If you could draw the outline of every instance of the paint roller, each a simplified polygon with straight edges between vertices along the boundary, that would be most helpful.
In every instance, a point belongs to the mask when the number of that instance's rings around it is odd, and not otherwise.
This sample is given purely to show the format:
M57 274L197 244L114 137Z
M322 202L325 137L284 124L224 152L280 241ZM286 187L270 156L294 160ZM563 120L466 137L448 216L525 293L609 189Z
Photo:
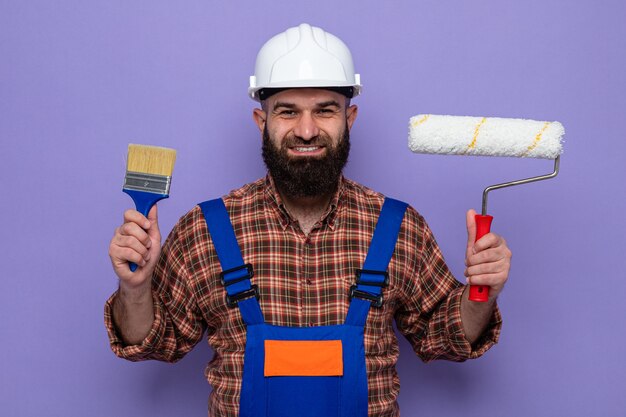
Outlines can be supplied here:
M521 119L420 114L411 118L409 122L409 148L415 153L493 156L554 159L553 173L489 186L483 191L481 214L475 216L477 229L476 241L489 232L493 217L487 214L487 201L489 192L498 189L553 178L558 174L564 129L560 122L550 122ZM488 300L489 286L470 285L469 300L483 302Z

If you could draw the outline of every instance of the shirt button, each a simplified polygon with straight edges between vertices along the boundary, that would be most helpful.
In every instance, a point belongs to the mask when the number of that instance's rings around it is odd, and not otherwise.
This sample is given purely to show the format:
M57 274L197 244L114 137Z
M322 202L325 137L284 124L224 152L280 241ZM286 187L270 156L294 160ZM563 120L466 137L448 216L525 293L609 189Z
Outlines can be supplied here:
M312 285L312 281L309 279L307 279L306 282L307 285Z
M309 322L309 327L313 327L314 325L314 323L313 322Z
M305 240L305 244L307 245L311 245L311 240L308 236Z

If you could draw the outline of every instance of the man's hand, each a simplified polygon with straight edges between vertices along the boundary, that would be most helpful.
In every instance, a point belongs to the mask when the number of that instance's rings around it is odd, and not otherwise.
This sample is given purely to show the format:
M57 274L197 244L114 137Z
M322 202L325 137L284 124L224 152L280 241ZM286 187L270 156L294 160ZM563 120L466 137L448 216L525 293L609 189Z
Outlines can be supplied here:
M496 234L488 233L475 242L476 233L475 210L469 210L466 215L466 220L468 236L465 261L466 267L464 274L467 278L468 284L473 285L485 285L490 288L488 302L477 302L469 301L468 292L466 287L461 303L461 317L466 338L471 344L475 343L487 328L498 295L502 290L507 280L510 267L511 253L504 239Z
M502 290L508 278L512 254L507 245L505 240L500 236L493 233L488 233L475 242L476 233L475 210L468 210L466 217L467 229L468 237L465 261L466 268L464 274L467 278L468 284L475 285L485 285L490 287L489 299L494 300Z
M161 237L158 225L157 207L155 204L150 211L147 218L135 210L127 210L124 214L124 224L116 229L109 247L109 254L114 270L120 281L120 289L124 291L143 293L150 288L152 274L160 253ZM135 272L130 272L129 262L133 262L139 266Z
M112 319L125 343L129 345L139 344L148 334L154 319L154 314L151 282L154 269L160 253L161 236L159 231L156 204L150 211L147 218L135 210L127 210L124 214L124 224L116 229L109 248L109 253L114 270L120 280L118 296L114 299ZM139 266L134 273L130 271L129 262L134 262Z

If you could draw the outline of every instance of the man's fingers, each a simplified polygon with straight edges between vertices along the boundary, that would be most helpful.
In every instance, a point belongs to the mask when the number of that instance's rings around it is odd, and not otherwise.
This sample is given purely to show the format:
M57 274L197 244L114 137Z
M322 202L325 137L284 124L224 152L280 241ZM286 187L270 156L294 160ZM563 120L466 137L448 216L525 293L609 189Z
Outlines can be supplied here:
M501 289L504 285L506 281L506 275L499 273L495 274L487 274L473 275L469 277L467 281L469 285L481 285L488 286L492 288Z
M464 274L467 277L472 277L485 274L496 274L504 272L508 272L510 268L510 263L508 259L504 258L494 262L484 263L469 266L465 269Z
M150 221L138 211L130 209L124 212L124 223L135 223L144 229L148 229L150 226Z
M468 248L465 261L466 267L464 274L467 278L468 285L482 285L490 287L494 294L498 294L502 289L507 281L511 263L511 258L512 254L503 238L493 233L488 233Z
M114 244L122 248L129 248L139 253L144 259L149 260L150 256L150 252L148 247L143 243L133 236L118 235L114 237L113 244Z
M138 252L130 248L124 248L120 247L118 252L120 256L117 258L125 262L122 263L132 262L140 266L146 266L147 262L142 255Z
M144 230L134 223L128 223L116 229L116 232L110 243L109 254L114 262L117 261L118 264L129 261L137 263L139 265L144 265L146 261L150 261L151 255L149 248L152 244L151 240Z
M141 250L137 251L135 247L127 246L122 246L112 243L109 249L109 255L113 263L117 265L127 264L129 262L133 262L140 266L144 266L150 259L151 255L147 250L144 254ZM139 246L144 247L140 243Z
M147 232L136 223L126 223L120 227L120 236L131 236L135 238L144 245L149 248L152 243L150 237Z
M160 254L160 235L158 226L156 206L151 209L148 218L136 210L128 210L124 212L124 224L116 229L109 246L109 255L115 271L120 280L120 284L129 285L135 287L149 283L150 277ZM129 263L134 263L139 267L135 272L130 271Z
M499 235L492 233L488 233L483 236L477 241L475 241L476 231L475 211L470 209L467 213L467 219L468 241L465 262L466 267L464 274L467 278L468 285L483 285L491 288L495 297L501 291L507 281L511 263L512 254L507 245L506 241Z
M127 210L124 214L125 223L121 226L117 228L110 246L110 256L118 261L118 265L124 262L133 262L143 267L155 254L158 255L160 247L160 233L158 227L156 205L153 206L148 215L149 219L136 210ZM142 226L147 226L147 229Z
M468 256L465 261L465 265L468 266L498 261L507 258L511 258L511 253L507 246L499 246L501 247L489 248Z
M490 248L496 248L501 246L505 246L506 242L502 237L496 234L492 233L488 233L483 236L473 245L474 253L479 253L477 252L483 251Z

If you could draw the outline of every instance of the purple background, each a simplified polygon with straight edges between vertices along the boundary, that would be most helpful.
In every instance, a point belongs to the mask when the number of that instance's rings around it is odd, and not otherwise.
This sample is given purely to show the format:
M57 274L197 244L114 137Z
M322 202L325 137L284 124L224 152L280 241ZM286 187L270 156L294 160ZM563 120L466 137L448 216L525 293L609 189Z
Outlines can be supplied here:
M252 102L245 94L257 50L268 37L305 21L339 35L351 48L364 85L359 117L353 131L353 151L346 175L386 194L410 202L427 218L454 273L462 278L466 208L479 208L483 186L507 180L546 173L553 167L549 161L508 158L472 158L413 155L407 148L408 118L419 113L512 117L562 121L566 129L565 150L558 179L493 193L489 203L495 230L506 237L515 255L510 280L500 300L505 322L500 344L482 358L474 362L421 364L403 338L398 366L402 382L400 402L403 415L442 416L623 416L626 409L625 312L625 138L621 121L626 109L624 2L614 1L399 1L234 2L106 1L0 1L0 173L3 180L0 205L2 278L0 297L0 408L4 416L140 416L205 415L209 388L202 371L212 353L204 341L179 364L132 363L116 359L109 349L102 318L103 302L117 286L107 255L108 242L130 200L121 190L128 142L176 147L179 152L170 199L160 205L161 227L165 234L194 203L219 195L263 175L259 135L251 119Z

